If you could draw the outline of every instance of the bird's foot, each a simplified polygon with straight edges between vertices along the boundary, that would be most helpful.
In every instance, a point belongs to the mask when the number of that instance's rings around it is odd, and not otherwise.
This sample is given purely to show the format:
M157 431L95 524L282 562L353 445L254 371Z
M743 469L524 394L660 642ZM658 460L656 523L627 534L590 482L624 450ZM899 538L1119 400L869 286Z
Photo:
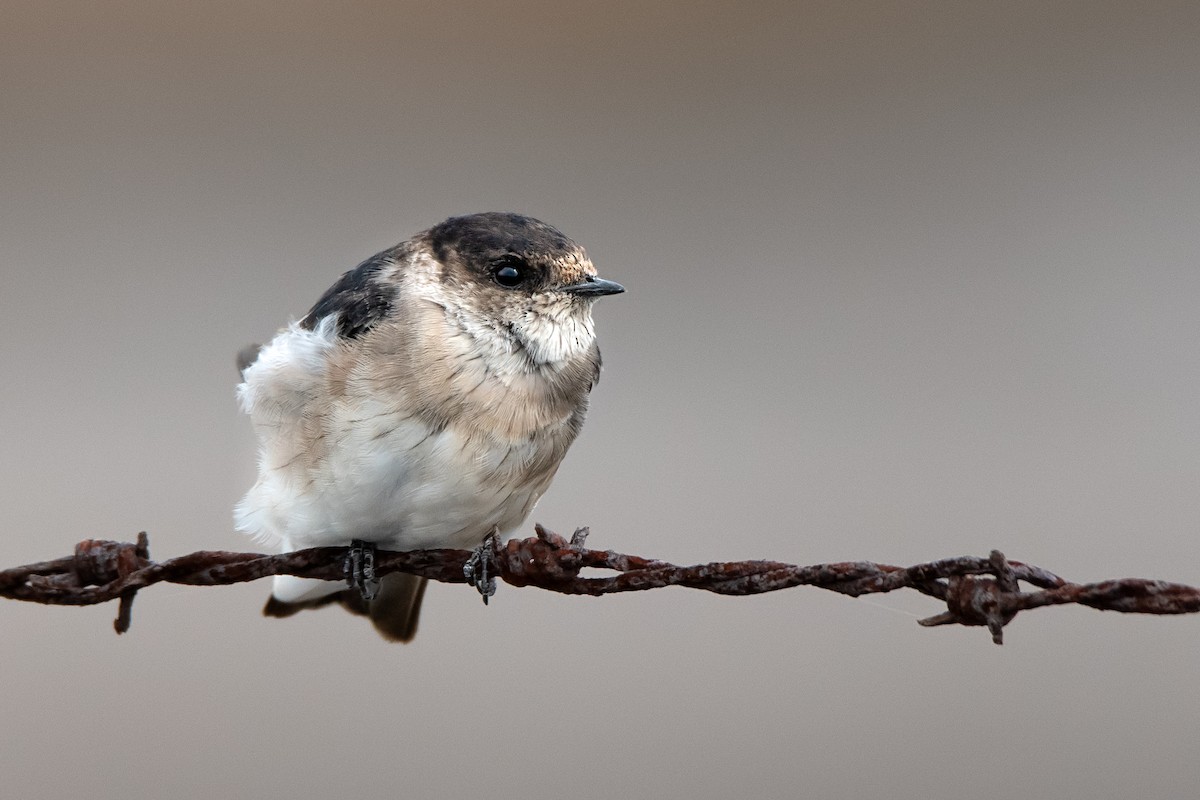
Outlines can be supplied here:
M489 597L495 594L497 587L495 577L488 575L491 555L500 546L500 535L498 529L494 529L478 547L473 550L463 569L467 583L473 585L482 596L483 604L488 605Z
M375 573L375 566L376 544L355 539L352 542L344 560L344 573L349 589L359 591L363 599L368 601L374 599L380 590L380 582Z

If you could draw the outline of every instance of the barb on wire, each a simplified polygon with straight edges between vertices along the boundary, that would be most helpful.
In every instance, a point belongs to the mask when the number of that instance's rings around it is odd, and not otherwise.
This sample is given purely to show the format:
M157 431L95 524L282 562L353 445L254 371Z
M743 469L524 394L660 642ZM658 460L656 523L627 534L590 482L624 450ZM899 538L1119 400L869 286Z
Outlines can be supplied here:
M467 583L463 568L469 563L513 586L534 586L561 593L595 595L681 586L728 595L750 595L805 585L853 596L911 589L945 602L947 611L920 621L923 626L947 625L987 626L995 643L1002 644L1003 628L1021 611L1053 605L1073 604L1126 613L1181 614L1200 612L1200 588L1154 580L1120 579L1085 584L1073 584L1042 568L1008 560L997 550L987 558L957 557L904 567L861 561L802 566L772 561L717 562L687 566L584 547L588 529L579 529L569 540L536 525L536 537L501 542L492 538L477 552L443 549L376 553L376 575L401 571L449 583ZM139 590L160 582L201 586L227 585L279 574L341 581L347 547L315 548L275 555L204 550L157 563L150 559L147 534L140 533L135 544L89 539L76 544L75 555L0 571L0 597L56 605L92 605L118 599L117 633L129 630L133 599ZM615 572L589 578L579 574L586 568ZM1022 592L1020 582L1037 588Z

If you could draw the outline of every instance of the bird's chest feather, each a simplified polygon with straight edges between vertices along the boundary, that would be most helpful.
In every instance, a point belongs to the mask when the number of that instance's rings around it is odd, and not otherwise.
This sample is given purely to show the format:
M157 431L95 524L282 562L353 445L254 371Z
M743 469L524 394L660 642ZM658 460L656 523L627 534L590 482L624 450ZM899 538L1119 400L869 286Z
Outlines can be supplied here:
M310 380L277 400L273 394L251 403L263 446L259 481L240 507L241 527L268 538L281 538L293 547L341 544L357 538L402 549L475 546L495 527L508 533L521 523L545 490L582 423L592 371L582 370L566 384L537 373L505 374L502 360L480 358L469 339L453 334L439 339L440 350L390 347L402 337L381 335L359 343L358 349L331 347ZM277 411L286 399L289 411Z
M327 418L319 452L305 466L308 478L292 484L306 487L293 498L298 512L291 515L291 540L322 541L360 538L405 548L475 546L494 526L506 531L520 524L547 486L575 433L567 419L522 431L520 436L502 435L495 424L480 425L480 414L461 415L451 421L429 419L413 401L389 403L374 392L369 398L338 404Z

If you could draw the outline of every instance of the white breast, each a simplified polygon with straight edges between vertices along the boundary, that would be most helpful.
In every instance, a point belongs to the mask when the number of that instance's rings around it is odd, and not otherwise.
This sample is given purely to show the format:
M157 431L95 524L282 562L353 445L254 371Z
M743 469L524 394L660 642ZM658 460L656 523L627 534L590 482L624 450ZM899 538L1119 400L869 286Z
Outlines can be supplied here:
M452 423L442 430L408 413L395 397L328 395L326 371L332 348L340 347L331 325L324 322L311 332L294 326L278 334L247 371L238 395L254 422L260 442L259 479L235 510L236 527L261 540L281 544L285 549L344 544L358 538L396 549L476 546L495 526L507 534L522 522L553 476L553 469L530 482L519 467L535 461L544 444L538 436L513 444Z

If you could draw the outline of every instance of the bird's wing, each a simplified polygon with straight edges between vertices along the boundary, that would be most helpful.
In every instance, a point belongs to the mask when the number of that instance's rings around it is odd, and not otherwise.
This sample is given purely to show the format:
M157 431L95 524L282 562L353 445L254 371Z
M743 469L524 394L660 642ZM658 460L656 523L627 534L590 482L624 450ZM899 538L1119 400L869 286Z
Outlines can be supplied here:
M332 316L336 319L336 335L345 339L359 338L381 320L388 316L392 310L395 288L380 280L381 272L397 263L396 247L375 255L343 274L340 279L325 292L299 324L302 329L314 330L326 319Z
M393 248L376 255L343 274L321 297L303 319L280 331L271 342L261 348L247 347L239 354L238 363L244 379L238 391L243 407L256 423L274 427L302 418L309 400L320 394L320 386L333 349L342 342L359 338L390 314L394 302L395 288L380 279L382 271L395 265L402 254Z

